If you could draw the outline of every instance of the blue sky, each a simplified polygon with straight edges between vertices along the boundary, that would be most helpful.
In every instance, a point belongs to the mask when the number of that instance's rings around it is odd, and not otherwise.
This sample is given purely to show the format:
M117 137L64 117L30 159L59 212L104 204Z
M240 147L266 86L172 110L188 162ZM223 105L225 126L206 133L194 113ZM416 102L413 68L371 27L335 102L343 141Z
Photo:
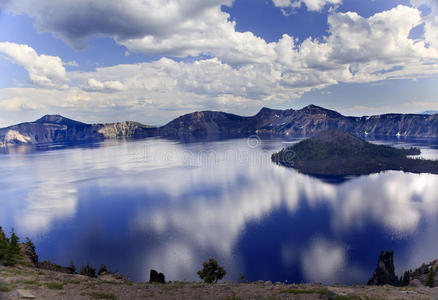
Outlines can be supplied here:
M133 120L156 125L163 124L181 114L201 110L220 110L246 115L254 114L263 106L275 108L300 108L311 103L340 111L348 115L368 115L389 112L418 112L438 109L438 5L436 0L208 0L129 1L81 0L62 2L43 0L0 0L0 127L35 119L46 113L56 113L87 122L105 122Z

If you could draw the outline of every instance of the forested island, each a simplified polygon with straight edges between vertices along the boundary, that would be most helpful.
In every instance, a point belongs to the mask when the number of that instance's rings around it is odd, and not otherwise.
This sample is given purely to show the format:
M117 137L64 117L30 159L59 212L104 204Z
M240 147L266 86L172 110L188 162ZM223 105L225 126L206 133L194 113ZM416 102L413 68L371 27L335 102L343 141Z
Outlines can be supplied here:
M339 129L333 129L320 132L316 134L311 138L302 141L292 146L285 148L278 152L273 154L271 158L273 162L286 167L292 167L303 173L313 175L334 175L338 176L359 175L366 175L387 170L397 170L414 173L427 173L438 174L438 161L409 157L421 154L419 148L401 149L384 145L377 145L366 141L352 134Z

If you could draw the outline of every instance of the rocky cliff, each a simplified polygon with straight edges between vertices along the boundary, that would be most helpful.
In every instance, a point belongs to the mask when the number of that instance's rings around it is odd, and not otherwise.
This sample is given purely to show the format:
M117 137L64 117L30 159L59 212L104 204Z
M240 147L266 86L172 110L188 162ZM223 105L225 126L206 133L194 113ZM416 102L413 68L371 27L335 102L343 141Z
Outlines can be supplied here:
M361 136L371 135L376 136L382 136L427 137L438 138L438 115L406 114L390 114L360 117L352 117L344 116L337 112L313 105L309 105L299 110L276 110L264 108L254 116L246 117L220 112L205 111L188 114L174 120L159 129L159 135L169 137L228 137L245 136L252 134L280 136L303 137L312 136L314 133L329 129L340 129Z
M309 105L299 110L276 110L263 107L256 115L247 117L216 111L206 111L190 113L177 118L162 127L156 128L135 122L126 122L107 124L86 124L57 115L48 115L36 121L24 123L0 129L0 146L20 144L69 143L80 143L120 137L133 138L143 138L153 136L158 136L170 138L187 139L207 138L211 139L241 137L248 137L248 135L305 137L312 136L317 132L329 129L340 129L357 135L420 137L438 138L438 114L431 115L423 114L389 114L366 117L352 117L344 116L337 112L313 105Z
M154 135L154 128L134 122L126 122L107 124L88 124L76 121L57 115L47 115L35 121L23 123L0 129L0 146L7 146L21 144L29 144L34 145L39 144L62 143L80 143L101 141L107 138L125 137L130 138L141 138Z

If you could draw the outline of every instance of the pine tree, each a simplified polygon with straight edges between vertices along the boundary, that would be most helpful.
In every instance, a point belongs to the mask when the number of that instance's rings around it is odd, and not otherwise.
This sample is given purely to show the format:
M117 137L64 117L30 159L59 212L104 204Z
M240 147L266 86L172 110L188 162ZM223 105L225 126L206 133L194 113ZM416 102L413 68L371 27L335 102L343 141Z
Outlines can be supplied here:
M35 244L31 241L29 237L26 237L25 248L25 254L32 262L34 266L37 266L38 264L38 256L36 253L36 249Z
M200 277L200 278L204 280L205 283L215 283L226 275L226 271L221 265L220 267L218 263L215 259L211 258L210 258L208 262L204 262L203 265L203 269L199 270L197 273Z
M6 252L6 256L4 262L5 265L12 266L18 263L21 259L21 251L19 243L19 239L17 235L15 233L13 229L12 228L11 234L11 238L10 236L8 248Z
M5 258L7 253L8 247L9 245L8 240L3 230L2 231L2 227L0 227L0 264Z
M409 271L405 271L402 277L401 279L400 277L401 286L408 286L410 282L410 273L412 273L412 272L410 269Z
M431 267L430 271L426 280L426 286L431 287L429 288L433 288L435 286L434 279L436 273L436 269L432 267Z

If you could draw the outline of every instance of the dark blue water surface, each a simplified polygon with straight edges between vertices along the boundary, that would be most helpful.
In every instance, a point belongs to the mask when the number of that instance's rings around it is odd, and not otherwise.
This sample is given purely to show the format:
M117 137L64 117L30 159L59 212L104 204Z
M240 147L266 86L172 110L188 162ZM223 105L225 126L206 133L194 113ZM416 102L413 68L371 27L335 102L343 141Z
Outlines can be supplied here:
M103 264L138 281L147 280L150 268L164 272L168 280L197 280L196 272L209 257L215 257L229 271L225 279L238 281L242 273L249 281L264 280L296 282L365 283L373 273L380 249L394 249L397 274L438 257L438 175L414 174L392 171L354 178L339 182L310 177L276 165L270 161L270 154L290 144L280 140L248 141L244 139L190 144L158 139L149 139L135 142L113 141L86 147L67 148L45 151L13 148L0 155L0 223L7 232L14 228L20 237L29 236L35 243L41 260L48 259L67 266L72 260L77 266L88 263L98 266ZM437 142L426 140L397 142L382 140L374 142L394 144L398 146L419 146L426 158L438 158Z

